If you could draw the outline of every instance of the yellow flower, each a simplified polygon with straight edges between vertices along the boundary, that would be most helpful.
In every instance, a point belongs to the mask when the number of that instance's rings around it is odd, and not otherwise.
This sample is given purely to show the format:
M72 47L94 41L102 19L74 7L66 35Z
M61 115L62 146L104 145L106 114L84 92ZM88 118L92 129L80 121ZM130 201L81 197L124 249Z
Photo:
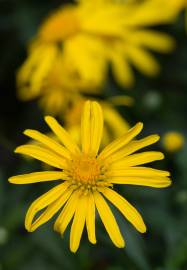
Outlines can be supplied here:
M160 24L167 23L173 20L179 9L179 3L185 0L173 0L168 1L150 0L143 1L139 3L132 3L116 1L79 1L77 4L67 5L59 9L50 15L43 23L30 47L28 57L18 73L18 88L26 89L31 88L34 93L40 90L44 81L57 59L60 59L65 67L66 71L65 75L71 82L72 78L78 78L80 82L84 85L88 83L94 88L101 87L105 81L107 76L107 71L109 64L116 80L123 86L131 87L134 82L134 77L131 65L146 75L154 75L158 73L159 69L158 63L149 51L150 50L162 53L171 51L174 47L174 40L166 34L147 28ZM173 8L173 1L175 4L175 9Z
M33 173L15 176L9 178L9 183L20 184L27 184L48 181L61 180L62 182L40 197L32 203L26 215L25 226L28 231L32 232L50 219L62 208L61 212L56 220L54 226L55 231L63 235L68 225L72 221L70 236L70 248L72 252L77 252L84 227L86 226L89 242L96 244L95 225L96 209L114 245L120 248L124 247L125 243L115 218L105 198L118 208L119 210L138 231L142 233L146 232L146 227L141 216L133 206L113 189L114 184L124 184L145 186L149 186L157 188L163 188L170 185L169 172L141 166L140 165L165 158L161 152L151 151L140 153L134 153L138 150L154 143L159 139L159 135L152 135L140 140L134 140L135 136L139 134L143 127L143 123L138 123L121 137L115 140L103 149L101 152L99 151L103 128L103 120L102 109L98 103L87 101L83 108L81 124L81 148L78 147L65 130L53 117L47 116L45 120L54 133L60 139L61 144L35 130L26 130L24 134L35 140L41 142L42 146L30 145L23 145L16 148L15 152L33 157L54 167L59 170L53 171L35 172ZM39 216L37 215L41 210L45 210Z
M163 137L163 138L162 142L165 149L169 152L175 152L180 150L184 145L185 141L184 137L181 133L174 131L170 131L172 132L167 132Z
M28 72L27 76L35 83L27 84L27 77L25 78L22 76L25 75L25 67L24 64L18 73L17 79L18 87L18 94L19 98L25 101L30 100L37 98L40 106L44 112L55 116L60 115L64 112L72 101L81 99L81 93L86 93L88 92L94 94L98 92L98 89L90 82L84 82L80 81L78 77L71 75L66 67L62 62L60 58L57 58L53 64L52 69L48 70L47 76L40 77L41 71L36 69L36 73L30 74ZM33 74L36 77L32 77Z

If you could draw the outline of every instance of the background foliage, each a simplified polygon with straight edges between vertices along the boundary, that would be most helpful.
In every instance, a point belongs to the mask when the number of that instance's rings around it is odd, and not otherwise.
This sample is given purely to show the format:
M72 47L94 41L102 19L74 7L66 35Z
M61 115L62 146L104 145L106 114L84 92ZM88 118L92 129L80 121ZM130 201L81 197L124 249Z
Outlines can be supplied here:
M187 157L187 148L186 144L180 152L173 154L166 153L166 161L162 163L162 167L166 168L172 172L173 186L165 190L155 190L150 188L128 187L123 187L120 192L141 211L149 228L147 234L143 235L138 234L120 215L116 213L121 230L127 242L127 247L123 250L115 249L98 220L97 232L98 244L94 247L88 243L86 234L83 238L80 249L75 255L70 253L68 246L68 232L63 240L52 230L52 223L43 226L31 235L24 230L23 224L25 212L32 200L50 188L47 184L28 186L12 186L6 182L10 175L37 170L40 162L24 160L13 154L13 149L18 145L25 142L25 137L20 133L26 128L44 129L42 112L38 108L35 101L23 103L16 98L15 75L17 69L26 57L26 44L35 32L42 18L52 9L59 6L62 2L57 0L50 1L24 0L0 0L0 35L1 39L0 46L0 95L0 270L38 270L77 269L86 270L91 269L120 270L124 269L133 270L187 270L187 167L186 163ZM184 27L184 18L183 13L173 25L164 27L164 30L176 38L178 46L174 52L166 56L157 55L162 66L162 71L156 79L148 79L136 73L137 84L131 92L125 91L135 98L135 105L131 108L120 107L120 112L132 124L138 121L143 121L145 125L145 134L157 133L161 135L170 130L176 130L186 135L187 131L186 121L187 111L187 38ZM123 90L114 84L113 79L109 78L108 87L105 93L116 94L124 94ZM162 150L162 143L157 146ZM155 166L160 166L159 162Z

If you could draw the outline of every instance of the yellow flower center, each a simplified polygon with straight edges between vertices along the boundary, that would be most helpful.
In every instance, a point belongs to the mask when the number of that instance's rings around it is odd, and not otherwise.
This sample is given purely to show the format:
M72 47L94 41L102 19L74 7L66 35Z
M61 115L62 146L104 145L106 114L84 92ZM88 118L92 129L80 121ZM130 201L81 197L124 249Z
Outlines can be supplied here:
M105 179L105 174L106 168L98 162L97 158L93 157L91 157L85 154L81 154L81 155L74 157L69 163L68 170L66 173L69 177L71 179L72 183L76 187L80 187L84 191L95 190L99 187L104 186L110 186L111 184L106 182Z
M80 29L80 25L78 17L76 13L76 9L72 7L63 8L63 9L57 12L50 17L45 21L41 27L39 34L39 35L43 41L48 42L58 42L62 41L67 38L78 33Z

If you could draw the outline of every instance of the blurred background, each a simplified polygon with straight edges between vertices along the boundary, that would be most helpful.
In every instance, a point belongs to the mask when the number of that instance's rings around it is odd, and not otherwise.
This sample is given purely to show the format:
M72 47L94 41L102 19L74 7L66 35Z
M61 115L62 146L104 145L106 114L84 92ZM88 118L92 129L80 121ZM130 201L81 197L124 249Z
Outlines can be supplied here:
M45 113L38 104L36 99L24 102L17 97L16 82L16 73L27 57L27 44L36 33L41 22L50 12L63 4L70 3L70 1L50 0L41 1L33 0L0 0L0 137L0 270L56 270L60 269L69 270L73 269L90 270L98 269L111 270L187 270L187 162L187 146L185 140L187 132L187 35L185 31L184 12L180 13L172 24L155 26L156 30L162 31L171 35L176 41L176 49L166 55L154 53L161 66L161 72L154 78L147 77L134 70L136 81L131 89L119 86L114 79L110 71L102 92L97 93L95 97L103 101L113 96L120 95L128 95L134 99L133 106L116 106L117 111L131 126L141 120L144 124L143 135L158 133L163 138L167 132L177 131L184 140L178 148L171 151L164 143L162 138L155 148L164 152L166 157L164 161L155 163L153 167L170 170L174 184L170 188L159 190L144 187L126 186L120 187L120 192L140 210L148 227L148 231L145 235L141 235L125 220L119 214L115 213L122 232L127 242L125 250L115 248L108 237L100 221L97 221L97 245L93 246L88 242L86 234L82 239L80 247L77 253L73 255L69 250L68 231L63 239L51 229L54 219L31 234L24 229L24 219L26 211L31 202L51 187L50 183L21 186L12 186L7 180L9 176L27 172L32 172L42 169L42 165L37 161L16 156L13 152L16 146L28 141L21 133L26 127L48 132L43 120Z

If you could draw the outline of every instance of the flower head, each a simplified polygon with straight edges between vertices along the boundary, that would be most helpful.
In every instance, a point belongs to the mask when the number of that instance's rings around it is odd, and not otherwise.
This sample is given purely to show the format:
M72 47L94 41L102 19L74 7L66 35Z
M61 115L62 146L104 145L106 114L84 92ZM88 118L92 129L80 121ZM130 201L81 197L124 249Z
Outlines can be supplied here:
M155 58L150 52L150 50L162 53L169 52L174 48L175 43L173 39L165 34L148 28L156 25L170 22L175 18L184 0L163 0L153 0L125 2L115 1L90 1L80 1L76 4L66 5L60 8L46 18L40 27L36 36L30 46L28 53L28 57L18 72L18 88L26 92L30 89L35 93L43 87L43 83L52 69L58 59L60 58L66 70L65 75L62 71L62 78L67 77L71 83L72 78L78 78L79 83L84 85L88 83L95 88L101 88L106 80L109 64L114 76L118 82L123 86L131 87L134 82L134 75L131 67L132 65L141 72L149 76L156 75L159 71L159 66Z
M15 152L33 157L54 167L59 170L52 171L36 172L28 174L20 175L9 178L9 182L17 184L25 184L48 181L60 180L62 182L56 186L33 202L26 215L25 224L26 229L30 232L35 230L50 219L62 208L61 212L56 220L54 226L55 231L63 235L68 225L72 221L70 236L70 248L72 252L77 252L84 227L86 226L89 242L96 244L95 225L96 209L114 245L120 248L124 247L125 243L115 218L109 206L106 201L106 199L119 209L119 210L138 231L142 233L146 232L146 227L142 218L138 211L126 200L114 190L116 184L122 184L148 186L159 188L168 187L171 183L169 176L169 172L154 169L140 165L165 158L162 153L154 151L148 151L141 153L134 153L138 150L154 143L159 139L159 135L152 135L140 140L134 140L135 136L139 134L143 127L143 123L138 123L121 137L115 140L99 152L103 129L103 116L101 106L96 102L87 101L83 108L81 123L81 147L80 149L64 129L53 117L47 116L45 120L49 126L59 139L61 144L39 132L35 130L26 130L24 134L41 143L41 146L33 145L23 145L16 148ZM37 215L40 210L44 210L39 216Z
M176 152L180 150L184 145L185 141L184 136L180 133L175 131L171 131L166 133L165 133L162 140L163 145L165 149L169 152Z

